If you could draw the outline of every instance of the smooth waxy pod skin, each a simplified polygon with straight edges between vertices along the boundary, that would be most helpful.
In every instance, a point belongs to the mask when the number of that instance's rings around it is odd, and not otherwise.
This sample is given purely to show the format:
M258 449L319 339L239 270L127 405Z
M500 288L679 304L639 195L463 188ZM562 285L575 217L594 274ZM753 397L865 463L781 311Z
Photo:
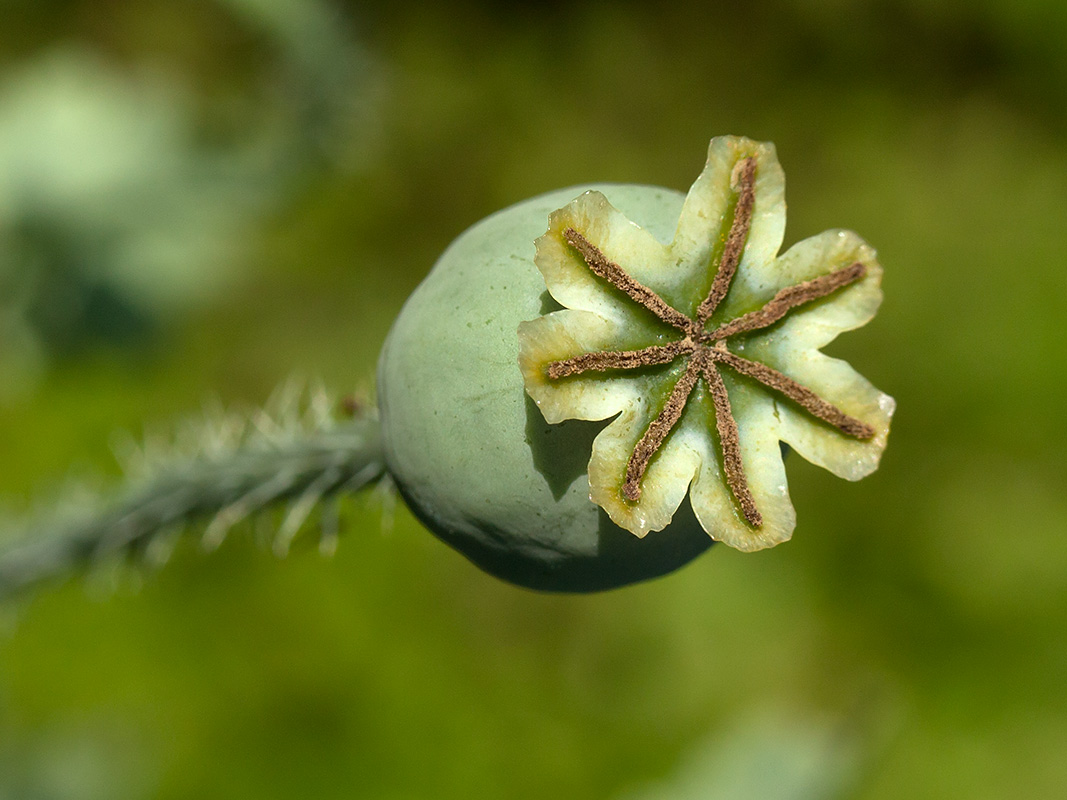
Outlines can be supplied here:
M386 343L379 366L380 405L387 463L413 510L433 531L491 573L534 589L581 591L604 589L663 574L687 562L716 539L743 550L762 549L790 538L795 523L778 442L785 441L809 460L853 481L877 468L895 404L846 364L818 352L841 332L867 323L881 302L881 270L873 250L852 232L829 230L778 255L785 226L784 179L772 146L733 136L712 139L705 168L687 195L653 187L615 186L564 190L521 203L478 223L454 242L405 306Z
M520 585L550 591L598 591L662 575L685 564L713 544L690 513L680 512L675 522L658 536L641 540L617 526L590 499L586 472L591 442L602 425L583 421L549 425L526 392L518 363L518 326L556 307L534 262L535 240L544 234L550 214L591 187L606 194L619 209L660 238L671 239L685 195L670 190L646 186L616 185L565 189L522 202L480 221L454 241L405 304L384 345L378 368L379 402L387 464L410 508L430 530L491 574Z

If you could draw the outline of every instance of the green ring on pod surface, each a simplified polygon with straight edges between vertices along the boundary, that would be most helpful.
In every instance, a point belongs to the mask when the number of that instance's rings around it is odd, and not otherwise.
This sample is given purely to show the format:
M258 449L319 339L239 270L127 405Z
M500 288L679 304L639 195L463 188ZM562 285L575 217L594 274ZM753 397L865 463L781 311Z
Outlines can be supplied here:
M592 440L608 421L547 424L525 390L518 360L518 325L556 307L534 262L535 240L545 232L549 215L589 189L602 191L619 210L664 242L673 236L685 195L667 188L632 185L598 185L557 190L504 209L475 224L449 246L427 277L406 302L385 343L378 366L378 393L386 462L407 504L431 531L487 572L510 582L538 590L584 592L608 589L663 575L686 564L713 544L685 503L667 528L642 540L614 524L590 498L586 472Z

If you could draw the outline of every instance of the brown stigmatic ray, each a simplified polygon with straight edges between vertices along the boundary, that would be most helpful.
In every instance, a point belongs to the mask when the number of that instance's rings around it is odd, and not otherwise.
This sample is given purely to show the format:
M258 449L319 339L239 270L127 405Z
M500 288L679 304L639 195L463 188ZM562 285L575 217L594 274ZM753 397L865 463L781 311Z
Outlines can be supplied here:
M859 261L828 274L781 290L766 304L756 311L744 315L720 327L706 336L709 341L721 340L740 333L767 327L781 319L791 310L796 307L826 296L838 289L861 279L866 275L866 267Z
M709 387L715 409L716 425L722 452L724 471L729 488L737 501L747 522L754 527L761 527L763 520L748 485L741 457L739 429L733 415L726 386L713 361L708 357L700 369Z
M630 501L638 501L641 495L641 481L651 459L680 418L700 374L701 355L696 354L688 363L685 371L672 390L664 407L650 425L638 442L628 462L622 494Z
M567 228L563 235L567 242L577 249L592 272L626 294L637 303L650 311L665 322L687 333L693 331L693 321L672 307L655 292L632 278L617 264L608 259L603 253L580 233L573 228Z
M795 402L811 414L835 427L842 432L859 439L867 439L873 436L875 432L873 428L859 420L846 414L835 406L821 399L817 394L778 371L761 363L742 358L724 349L714 348L710 351L713 360L728 365L738 372L754 379L762 384L779 392Z
M763 519L750 490L741 455L740 436L727 389L717 366L723 364L795 402L813 416L858 439L868 439L876 433L873 428L819 397L815 392L762 363L742 358L727 350L727 340L734 335L766 328L786 316L792 309L828 295L867 276L867 267L859 261L814 279L780 290L762 308L727 322L709 333L703 328L727 294L747 243L755 202L755 157L741 159L732 170L731 185L738 195L731 227L709 293L692 319L675 309L653 290L637 281L571 226L563 231L563 238L580 253L589 270L683 334L682 339L637 350L592 352L549 363L546 372L552 381L592 371L627 370L670 363L680 357L686 359L686 368L672 389L666 403L638 441L628 461L622 489L623 498L636 503L642 495L641 483L652 459L681 418L693 390L702 376L713 400L725 479L748 525L761 528Z
M589 371L604 371L612 369L632 369L671 362L679 355L692 352L698 346L690 339L686 338L663 346L652 346L640 350L628 351L611 351L587 353L570 359L552 362L548 367L547 374L550 379L558 379Z
M732 174L734 184L739 196L735 207L733 221L719 262L717 271L708 295L698 308L697 321L702 328L725 296L731 284L747 240L753 212L755 195L754 191L756 160L751 156L737 163Z

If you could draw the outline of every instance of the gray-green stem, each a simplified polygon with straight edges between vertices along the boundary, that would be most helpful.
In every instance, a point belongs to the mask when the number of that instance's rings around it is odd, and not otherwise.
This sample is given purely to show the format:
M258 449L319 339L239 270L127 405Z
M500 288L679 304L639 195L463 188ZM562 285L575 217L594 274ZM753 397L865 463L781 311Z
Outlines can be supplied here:
M331 423L312 430L295 430L272 436L256 432L217 452L175 458L152 469L150 474L119 494L112 502L53 523L38 523L26 534L0 550L0 599L12 596L43 582L83 571L97 561L149 552L153 544L194 523L205 522L203 540L208 549L219 544L232 526L259 512L288 504L288 512L274 537L275 548L281 555L311 513L327 498L363 487L385 475L378 418L371 413L358 418ZM323 521L324 543L334 534Z

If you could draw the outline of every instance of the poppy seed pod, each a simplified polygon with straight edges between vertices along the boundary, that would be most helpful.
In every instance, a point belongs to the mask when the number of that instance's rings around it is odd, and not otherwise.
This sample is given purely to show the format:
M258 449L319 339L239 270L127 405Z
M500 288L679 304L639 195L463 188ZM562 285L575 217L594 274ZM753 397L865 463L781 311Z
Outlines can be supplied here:
M578 187L543 195L498 212L469 229L450 246L401 310L383 349L377 373L385 462L414 513L436 534L488 572L515 583L542 590L595 591L662 575L688 562L717 539L743 550L758 550L788 539L795 524L779 443L784 441L805 458L853 481L876 469L895 404L844 363L818 352L840 332L866 324L881 302L880 269L873 250L851 231L828 231L779 254L785 223L784 180L772 146L735 136L711 141L706 167L687 195L661 188L629 185Z

